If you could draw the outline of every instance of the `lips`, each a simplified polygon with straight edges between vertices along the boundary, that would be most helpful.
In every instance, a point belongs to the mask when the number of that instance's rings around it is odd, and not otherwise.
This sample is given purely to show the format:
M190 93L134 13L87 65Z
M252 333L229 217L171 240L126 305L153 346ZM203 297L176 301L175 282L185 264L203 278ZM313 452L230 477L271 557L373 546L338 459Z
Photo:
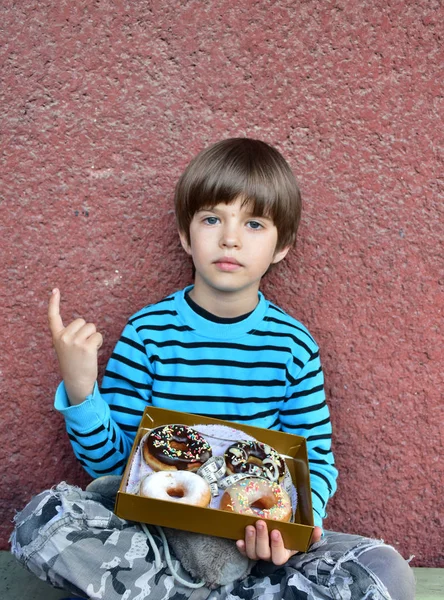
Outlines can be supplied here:
M228 263L238 265L240 266L240 264L235 258L231 257L223 257L214 262L219 263Z
M235 258L231 257L220 257L222 258L216 260L214 263L220 270L227 271L233 271L237 270L242 266Z

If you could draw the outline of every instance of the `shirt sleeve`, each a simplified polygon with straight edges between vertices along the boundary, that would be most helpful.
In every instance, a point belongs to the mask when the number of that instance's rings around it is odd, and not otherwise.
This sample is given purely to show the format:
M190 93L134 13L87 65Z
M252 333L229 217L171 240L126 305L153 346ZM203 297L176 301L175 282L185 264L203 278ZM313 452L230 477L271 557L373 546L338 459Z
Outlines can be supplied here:
M325 397L323 373L317 346L304 364L295 358L287 373L289 384L285 404L280 413L282 431L306 437L310 473L310 477L315 525L322 527L322 521L326 516L326 506L329 499L336 490L337 470L334 465L334 459L331 447L332 430L329 411Z
M145 407L151 404L152 375L150 369L150 363L144 345L132 324L127 324L108 363L100 390L96 383L92 394L81 404L70 406L63 382L57 389L54 406L64 416L68 435L76 456L87 472L94 478L106 475L123 473Z

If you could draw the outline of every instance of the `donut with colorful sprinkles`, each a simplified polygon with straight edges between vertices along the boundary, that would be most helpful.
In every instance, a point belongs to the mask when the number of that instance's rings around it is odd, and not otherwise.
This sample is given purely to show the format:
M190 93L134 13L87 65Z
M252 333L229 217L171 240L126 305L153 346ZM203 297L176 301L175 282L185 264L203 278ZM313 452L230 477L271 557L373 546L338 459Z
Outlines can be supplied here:
M146 463L155 471L175 471L179 470L195 472L212 456L211 446L207 442L202 435L192 428L184 425L175 424L162 426L152 429L146 439L143 448L143 456Z
M245 515L251 515L257 517L277 521L290 522L292 515L292 508L291 501L289 496L282 486L275 482L271 482L265 479L252 477L254 478L244 478L226 489L221 499L220 509Z

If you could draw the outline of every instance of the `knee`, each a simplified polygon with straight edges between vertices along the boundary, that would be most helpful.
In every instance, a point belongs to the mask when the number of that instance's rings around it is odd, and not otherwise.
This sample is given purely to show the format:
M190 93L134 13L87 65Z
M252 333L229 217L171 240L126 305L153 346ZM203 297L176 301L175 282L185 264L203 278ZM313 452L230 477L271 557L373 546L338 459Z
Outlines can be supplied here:
M61 501L60 494L56 493L52 490L45 490L32 498L28 503L14 518L14 528L10 540L12 553L17 557L21 556L24 549L30 546L38 536L40 531L48 525L48 523L60 516L60 509Z
M375 574L384 585L390 594L392 600L414 600L415 596L415 580L413 571L406 560L393 548L389 546L384 545L374 547L363 553L360 557L360 561L364 566Z

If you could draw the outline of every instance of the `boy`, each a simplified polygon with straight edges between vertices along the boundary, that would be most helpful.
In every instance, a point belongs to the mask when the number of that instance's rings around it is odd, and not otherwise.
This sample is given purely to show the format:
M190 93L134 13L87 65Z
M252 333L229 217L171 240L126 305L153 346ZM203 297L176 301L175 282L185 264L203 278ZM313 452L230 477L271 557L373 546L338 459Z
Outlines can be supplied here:
M194 284L135 314L127 324L109 362L100 391L97 386L97 353L102 340L94 325L79 319L65 327L60 316L60 292L55 289L50 299L49 322L63 380L56 394L55 407L64 415L69 436L77 458L93 477L122 473L145 406L151 405L300 434L307 437L315 524L312 554L298 556L285 548L278 530L268 533L265 521L246 528L245 539L237 542L238 551L247 558L285 566L274 574L259 561L250 577L214 592L212 597L257 597L284 598L311 591L312 597L389 598L390 579L372 571L362 557L383 558L384 564L394 563L398 574L404 569L401 557L391 548L375 541L342 534L329 534L320 542L326 503L336 489L336 471L331 450L331 426L324 393L318 347L305 327L265 299L259 290L260 280L270 266L283 260L295 240L301 212L300 192L289 166L277 150L258 140L237 138L222 141L201 152L187 168L176 186L175 203L180 240L185 251L192 257L195 269ZM150 598L168 595L150 580ZM103 569L108 573L123 561L120 554ZM135 597L131 581L126 579L125 598ZM136 578L141 575L131 566L124 569ZM352 569L344 569L345 555L353 565ZM403 591L402 600L414 597ZM63 504L63 490L58 498Z

